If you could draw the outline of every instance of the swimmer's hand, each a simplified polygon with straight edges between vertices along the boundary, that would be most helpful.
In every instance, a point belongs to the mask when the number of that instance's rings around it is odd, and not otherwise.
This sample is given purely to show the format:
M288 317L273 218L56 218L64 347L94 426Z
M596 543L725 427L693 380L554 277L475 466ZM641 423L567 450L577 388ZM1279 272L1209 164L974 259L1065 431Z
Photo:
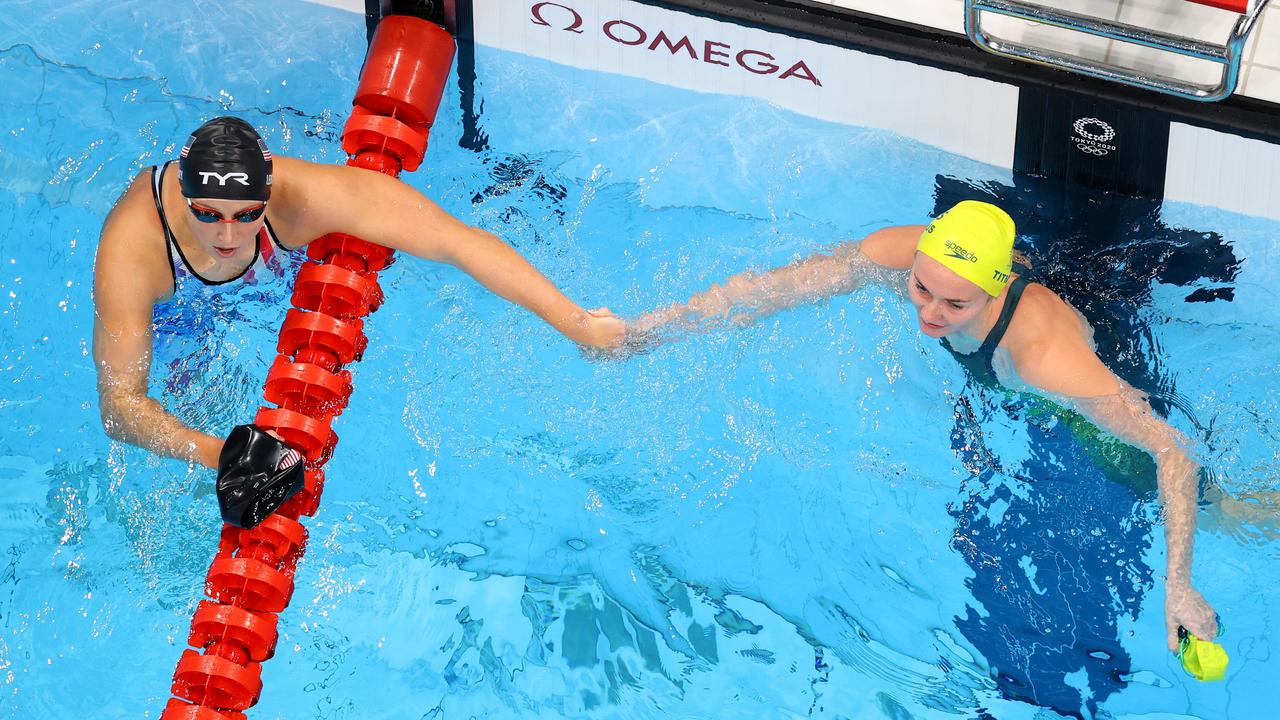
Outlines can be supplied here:
M1197 590L1182 581L1166 584L1165 619L1168 649L1172 652L1178 652L1178 626L1185 627L1190 633L1203 640L1212 641L1216 639L1218 632L1218 625L1215 611Z
M723 291L726 286L715 285L710 291L696 295L686 303L677 303L645 313L628 323L626 337L619 350L619 354L636 354L650 351L663 344L675 341L688 334L708 331L728 323L741 327L749 325L758 317L734 302L731 296Z
M679 331L705 331L727 323L741 327L749 325L768 311L753 294L756 290L755 280L758 276L751 273L744 273L728 279L724 284L713 284L708 290L694 295L685 303L677 303L648 313L635 320L637 332L646 333L664 329Z
M579 327L573 339L581 345L597 350L612 351L620 347L627 332L627 326L625 322L606 307L588 310L579 322Z

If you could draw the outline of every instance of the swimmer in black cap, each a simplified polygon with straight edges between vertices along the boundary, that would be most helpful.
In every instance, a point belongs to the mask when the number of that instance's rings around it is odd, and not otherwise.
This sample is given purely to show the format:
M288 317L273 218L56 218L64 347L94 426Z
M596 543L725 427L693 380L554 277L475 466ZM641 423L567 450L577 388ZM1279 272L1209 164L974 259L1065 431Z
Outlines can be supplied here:
M605 308L586 311L564 295L512 248L489 232L465 225L405 183L373 171L272 156L256 131L242 120L222 116L204 124L186 141L175 173L172 162L146 170L131 182L104 224L95 267L94 356L98 371L102 421L109 436L167 455L218 468L224 440L188 427L147 394L154 306L179 296L196 301L217 302L219 290L284 274L280 257L327 233L345 233L420 257L457 266L499 296L529 309L573 341L596 349L617 346L625 331L624 323ZM268 447L256 435L236 445L275 464L258 484L286 493L293 483L285 449ZM224 504L224 513L249 513L240 499ZM223 470L245 460L230 456Z
M212 198L230 200L256 200L265 204L270 199L272 179L272 157L264 142L255 130L244 121L234 117L224 116L210 121L199 128L190 136L181 153L179 176L182 193L186 198Z

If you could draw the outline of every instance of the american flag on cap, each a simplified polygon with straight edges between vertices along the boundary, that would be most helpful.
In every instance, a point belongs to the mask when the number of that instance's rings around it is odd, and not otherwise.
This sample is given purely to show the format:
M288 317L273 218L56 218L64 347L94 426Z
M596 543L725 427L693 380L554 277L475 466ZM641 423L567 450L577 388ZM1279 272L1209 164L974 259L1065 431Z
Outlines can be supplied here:
M257 142L265 160L269 162L272 161L272 155L268 148L263 140L259 137L257 140Z
M283 470L292 466L302 460L302 455L297 451L292 448L289 448L285 454L281 459L276 470Z

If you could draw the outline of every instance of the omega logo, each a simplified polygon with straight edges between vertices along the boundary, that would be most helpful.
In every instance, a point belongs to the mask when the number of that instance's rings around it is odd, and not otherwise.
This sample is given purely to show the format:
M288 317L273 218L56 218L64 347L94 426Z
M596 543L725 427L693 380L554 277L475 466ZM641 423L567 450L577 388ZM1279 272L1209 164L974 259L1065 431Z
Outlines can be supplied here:
M550 27L551 25L543 16L544 10L547 6L558 8L568 13L571 18L571 23L560 29L580 34L584 31L580 29L583 23L581 15L575 10L567 6L552 2L540 2L531 7L532 22L538 25ZM563 13L557 13L556 14L563 15Z
M612 19L603 23L599 31L608 41L657 53L664 51L671 56L684 56L691 60L724 67L737 68L757 75L774 76L781 80L796 79L809 82L818 87L822 87L822 82L803 59L785 66L772 54L761 50L745 48L735 50L729 43L710 40L697 41L684 34L669 33L661 28L656 31L625 19ZM531 22L536 25L579 34L583 33L584 18L573 8L564 4L543 1L532 5L530 9Z

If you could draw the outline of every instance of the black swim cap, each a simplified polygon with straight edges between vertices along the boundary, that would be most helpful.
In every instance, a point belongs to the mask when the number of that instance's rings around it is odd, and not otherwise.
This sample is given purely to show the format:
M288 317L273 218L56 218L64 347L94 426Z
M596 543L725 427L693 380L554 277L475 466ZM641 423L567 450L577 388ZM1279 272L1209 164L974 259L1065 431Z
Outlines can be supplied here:
M272 181L272 157L261 137L249 124L235 117L223 116L206 122L191 135L181 153L179 176L183 195L189 198L211 198L235 200L269 200Z
M304 486L304 459L300 453L254 424L236 426L229 435L220 452L216 492L222 516L226 523L243 528L252 528L272 513Z

